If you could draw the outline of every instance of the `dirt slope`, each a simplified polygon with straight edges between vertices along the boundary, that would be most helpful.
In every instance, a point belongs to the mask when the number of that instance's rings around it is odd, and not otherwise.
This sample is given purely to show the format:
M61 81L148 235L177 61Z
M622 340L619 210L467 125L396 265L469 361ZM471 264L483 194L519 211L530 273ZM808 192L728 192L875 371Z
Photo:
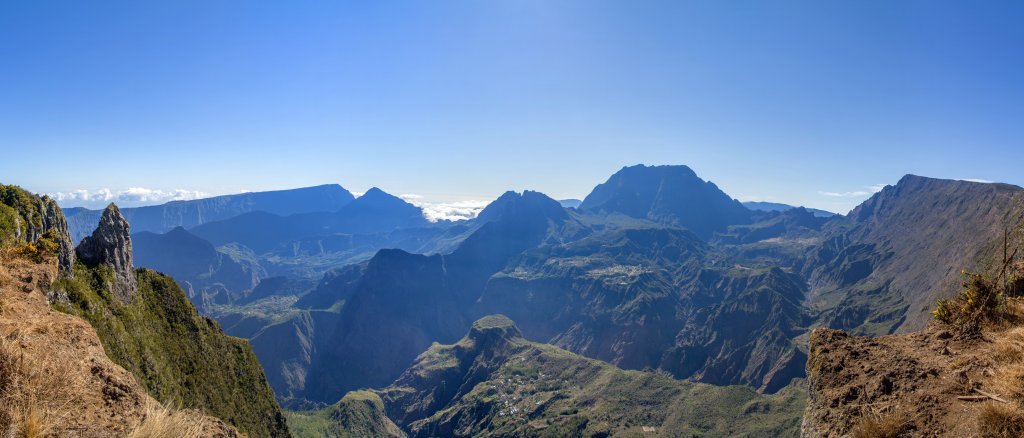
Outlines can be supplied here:
M956 339L946 325L935 322L923 331L875 338L856 336L833 329L817 329L811 334L808 365L809 397L802 430L803 437L917 437L1020 436L1024 431L1024 420L1019 403L1023 400L1021 362L1024 357L1024 326L989 328L980 339Z
M126 436L149 417L151 428L162 410L157 402L146 394L129 372L114 363L106 356L95 330L85 321L74 316L51 310L45 295L58 272L54 259L40 264L12 256L8 250L0 254L0 435L20 436L30 430L38 431L38 436L70 436L93 437ZM235 430L216 419L194 412L181 412L173 415L180 426L201 436L239 437Z

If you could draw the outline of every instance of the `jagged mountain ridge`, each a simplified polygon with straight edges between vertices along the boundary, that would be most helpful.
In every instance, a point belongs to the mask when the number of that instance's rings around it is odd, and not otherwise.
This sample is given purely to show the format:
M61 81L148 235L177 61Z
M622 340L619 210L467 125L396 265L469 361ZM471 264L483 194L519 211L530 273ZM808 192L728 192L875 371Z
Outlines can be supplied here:
M907 175L895 185L886 187L856 208L846 217L830 222L823 233L821 245L810 253L803 269L812 288L808 304L825 312L824 322L832 327L879 335L897 331L911 331L924 328L937 299L950 297L959 288L960 270L978 271L993 266L991 256L1002 242L1004 232L1012 230L1024 221L1024 189L1011 185L937 179Z
M341 343L325 342L336 349L310 361L308 377L318 384L307 397L328 402L345 388L382 385L401 368L400 364L376 369L374 362L403 362L433 341L453 342L459 330L481 315L500 312L514 316L530 340L553 343L566 349L632 369L651 367L714 384L746 384L769 393L802 376L806 353L797 341L814 325L853 327L866 331L879 329L879 318L857 315L884 314L899 322L908 308L900 303L904 296L919 296L923 304L942 295L921 283L919 287L861 302L869 283L907 284L924 269L934 270L933 263L909 269L868 270L856 257L888 257L867 242L889 224L864 218L877 216L820 218L803 208L750 215L752 223L728 225L708 241L663 223L640 218L620 224L610 222L626 214L566 210L550 199L517 220L535 223L535 239L519 239L517 246L504 243L510 235L527 236L525 231L497 232L498 240L484 240L488 227L502 227L501 213L509 201L543 194L504 195L483 211L460 248L487 241L481 248L509 248L489 254L481 251L461 264L455 254L429 257L386 251L370 263L373 271L358 279L349 279L337 292L344 300L332 301L326 288L318 294L321 305L342 303L343 321L333 339L350 339ZM976 183L909 178L875 196L890 196L886 207L908 212L919 208L920 196L938 188ZM929 216L944 217L952 206L980 211L1007 210L1006 201L982 210L972 206L989 202L989 197L975 198L974 190L990 190L984 185L930 195L953 199L930 204ZM990 216L980 215L956 226L913 219L905 221L913 230L889 238L910 241L939 233L952 236L991 221ZM668 257L657 254L660 245L681 238L691 248ZM369 352L363 349L400 335L416 341ZM958 272L967 254L943 254L946 272ZM901 247L902 257L927 259L929 254L914 254L915 247ZM992 234L973 243L978 249L994 243ZM352 372L353 361L364 361L360 372ZM832 304L815 300L819 297L838 299ZM883 332L897 329L890 321ZM997 192L1017 190L999 186Z
M643 198L644 214L625 208L566 209L537 192L503 195L474 221L445 228L433 237L448 239L445 245L430 244L431 236L418 242L424 247L450 247L440 255L422 256L401 251L384 251L350 278L322 287L306 301L303 317L266 332L266 345L297 339L303 348L268 362L283 378L274 380L288 396L330 403L346 388L382 385L404 368L401 363L376 370L374 363L408 362L432 341L451 342L479 315L497 312L514 313L529 340L548 342L631 369L649 367L715 384L742 383L770 393L803 374L799 366L806 354L797 342L812 326L823 325L884 334L911 323L915 311L908 302L919 299L922 316L929 301L943 294L928 286L927 271L960 272L959 262L997 243L1003 224L994 212L1013 210L1019 189L1011 186L989 186L908 176L895 186L882 191L848 216L823 219L804 209L750 213L746 220L721 221L710 235L687 238L679 220L657 202L659 193ZM644 251L675 240L692 241L695 248L667 258ZM405 335L414 341L375 352L366 349ZM315 313L331 323L304 324ZM922 263L894 264L893 260L916 258ZM928 219L956 216L963 221L933 221ZM989 230L965 239L962 231ZM677 178L647 178L659 185ZM504 211L517 200L526 208ZM640 168L654 173L671 171L661 168ZM624 238L624 230L646 230ZM319 238L302 245L323 245ZM401 321L391 328L380 321Z

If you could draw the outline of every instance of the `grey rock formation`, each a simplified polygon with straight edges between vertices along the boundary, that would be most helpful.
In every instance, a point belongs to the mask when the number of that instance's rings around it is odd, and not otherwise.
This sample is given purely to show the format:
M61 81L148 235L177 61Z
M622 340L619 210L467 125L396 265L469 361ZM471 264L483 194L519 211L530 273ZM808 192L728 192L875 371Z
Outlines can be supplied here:
M137 289L137 282L133 271L132 248L128 222L121 214L117 206L111 203L104 211L100 219L98 226L91 236L84 238L75 251L82 262L89 266L104 264L110 265L114 272L114 284L110 285L111 289L118 298L125 302L130 301Z
M40 209L43 213L42 218L42 235L49 233L50 237L58 243L58 263L61 274L72 275L75 256L75 249L70 236L66 219L57 203L48 197L45 196L40 199Z

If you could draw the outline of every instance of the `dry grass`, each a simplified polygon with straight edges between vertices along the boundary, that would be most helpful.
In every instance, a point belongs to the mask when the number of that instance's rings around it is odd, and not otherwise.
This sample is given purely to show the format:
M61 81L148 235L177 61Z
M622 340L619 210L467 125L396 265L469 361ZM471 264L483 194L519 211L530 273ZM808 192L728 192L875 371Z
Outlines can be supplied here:
M978 431L980 437L989 438L1014 438L1024 436L1024 412L1019 404L1013 403L986 402L979 410L978 419Z
M154 402L147 404L143 420L127 434L129 438L197 438L203 436L203 418L195 412L164 407Z
M978 432L980 437L1024 437L1024 379L1024 327L1017 326L994 334L994 340L990 355L994 372L986 385L989 391L1009 400L1011 403L988 402L979 408L977 418ZM1007 309L1009 313L1019 314L1022 306L1018 300L1010 300Z
M865 416L858 425L853 428L850 432L851 438L896 438L904 435L907 430L910 423L907 419L905 415L892 414L883 416Z
M31 361L27 360L20 347L19 333L0 334L0 430L5 436L32 437L59 436L60 432L58 426L67 413L63 408L68 402L67 397L61 397L61 388L63 384L59 373L55 374Z

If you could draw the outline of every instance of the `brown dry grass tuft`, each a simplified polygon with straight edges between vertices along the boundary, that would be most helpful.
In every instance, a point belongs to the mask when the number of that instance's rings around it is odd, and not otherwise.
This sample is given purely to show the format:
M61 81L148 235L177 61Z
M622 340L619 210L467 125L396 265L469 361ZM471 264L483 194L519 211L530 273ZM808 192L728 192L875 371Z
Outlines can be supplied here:
M1019 404L1013 403L1008 404L995 402L987 402L980 408L977 420L978 422L979 436L985 438L1014 438L1024 436L1024 412Z
M904 415L886 415L884 416L865 416L858 425L853 428L850 432L851 438L897 438L903 435L907 430L910 423Z
M1009 399L1010 403L988 402L979 409L977 419L979 437L1017 437L1024 436L1024 384L1024 327L1014 327L996 334L990 355L994 372L987 384L989 390L1004 398ZM1018 300L1010 300L1006 310L1018 315L1022 306Z
M32 437L44 437L58 434L57 426L64 414L59 406L67 403L57 396L63 383L58 376L52 374L28 360L21 350L18 333L10 334L0 334L0 432L7 436Z
M141 422L128 433L128 438L197 438L203 435L203 418L192 411L180 410L164 407L154 402L147 404L145 414Z

